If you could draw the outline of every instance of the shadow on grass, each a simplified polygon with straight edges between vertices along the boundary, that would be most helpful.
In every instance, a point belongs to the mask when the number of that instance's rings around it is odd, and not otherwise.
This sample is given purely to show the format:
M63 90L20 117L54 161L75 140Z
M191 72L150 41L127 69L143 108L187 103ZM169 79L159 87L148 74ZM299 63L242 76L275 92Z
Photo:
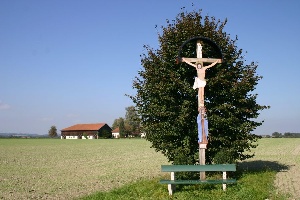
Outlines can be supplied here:
M241 162L237 164L237 171L233 172L227 172L228 176L234 178L238 180L242 177L243 177L247 174L254 174L261 173L269 171L278 172L286 171L289 170L290 166L282 164L276 161L254 160L256 161L247 161ZM207 184L202 185L204 186L200 186L203 191L204 190L208 190L215 189L220 186L217 185ZM186 187L185 185L178 185L175 187L177 187L179 191L183 188L187 188ZM207 174L208 176L212 176L217 173L213 172L208 172ZM195 174L193 178L190 177L190 179L198 179L199 175ZM198 186L194 186L192 187L189 188L200 187Z
M257 172L269 170L278 172L281 171L286 171L290 168L288 167L290 166L282 164L276 161L268 161L260 160L256 160L254 161L243 161L245 162L238 163L237 168L238 171L249 171Z
M237 171L233 174L235 174L236 179L238 179L244 175L242 174L245 174L250 173L248 174L255 173L264 172L268 171L279 172L283 172L289 170L290 166L283 164L280 163L276 161L254 160L256 161L245 161L237 164Z

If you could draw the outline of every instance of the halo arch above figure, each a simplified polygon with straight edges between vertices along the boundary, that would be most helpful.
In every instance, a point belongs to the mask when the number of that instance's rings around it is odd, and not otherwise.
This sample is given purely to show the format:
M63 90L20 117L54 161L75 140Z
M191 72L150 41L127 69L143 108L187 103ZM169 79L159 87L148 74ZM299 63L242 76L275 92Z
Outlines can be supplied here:
M178 63L180 63L181 62L182 54L183 47L187 45L189 43L195 41L201 41L206 44L210 45L216 52L217 54L217 58L221 59L222 61L223 59L223 55L220 47L212 40L206 37L201 36L198 36L191 38L185 41L180 47L178 51L177 62Z

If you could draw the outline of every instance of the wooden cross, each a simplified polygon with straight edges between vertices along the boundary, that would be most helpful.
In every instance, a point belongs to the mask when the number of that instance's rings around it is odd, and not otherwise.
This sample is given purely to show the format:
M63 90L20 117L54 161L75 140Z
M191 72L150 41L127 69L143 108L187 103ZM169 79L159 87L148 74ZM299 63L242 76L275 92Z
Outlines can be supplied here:
M207 147L207 142L208 144L207 138L206 131L208 135L207 124L208 122L206 118L206 109L204 103L204 88L206 84L205 75L206 69L210 68L214 66L218 63L222 63L222 59L210 58L203 58L202 55L202 46L200 41L202 41L200 39L207 41L213 46L218 48L218 47L215 43L208 39L207 38L199 37L199 40L197 40L197 44L196 48L197 58L188 58L182 57L181 59L180 55L177 59L177 63L182 62L184 62L194 67L197 71L197 76L195 79L194 85L193 87L194 89L198 88L198 111L199 113L197 119L198 123L199 151L199 164L201 165L205 165L205 151ZM206 179L204 171L200 171L200 180L204 180ZM182 45L180 49L188 42L194 39L191 39L186 42ZM205 64L210 64L206 66L205 65ZM201 130L199 130L200 128L201 126ZM200 137L200 133L201 131L201 135Z
M205 72L208 68L212 67L218 63L221 63L222 61L221 59L209 58L202 58L202 46L200 42L198 39L196 48L197 54L197 58L189 58L181 57L182 61L196 68L197 72L197 76L195 79L194 85L193 87L194 89L198 88L198 111L201 117L202 129L202 138L201 143L204 144L208 144L207 139L204 128L204 121L206 109L204 103L204 88L206 84L205 76ZM206 66L203 65L207 63L210 63L210 65Z

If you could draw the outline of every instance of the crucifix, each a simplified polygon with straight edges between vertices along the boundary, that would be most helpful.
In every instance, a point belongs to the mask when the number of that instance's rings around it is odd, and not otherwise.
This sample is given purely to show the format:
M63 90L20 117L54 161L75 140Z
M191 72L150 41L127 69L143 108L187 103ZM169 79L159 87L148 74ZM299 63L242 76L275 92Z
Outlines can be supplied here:
M208 69L214 66L218 63L222 63L222 59L210 58L202 58L202 46L200 40L197 40L196 48L197 58L188 58L182 57L180 61L184 62L194 67L197 71L197 77L195 77L195 81L193 86L193 90L198 88L198 111L199 113L197 117L198 128L198 132L199 154L199 164L201 165L205 165L205 150L207 147L208 139L207 141L208 133L208 121L206 117L206 109L204 103L204 89L206 85L205 74L207 69ZM203 180L205 179L205 172L200 172L200 179ZM205 64L210 64L206 66L205 65Z

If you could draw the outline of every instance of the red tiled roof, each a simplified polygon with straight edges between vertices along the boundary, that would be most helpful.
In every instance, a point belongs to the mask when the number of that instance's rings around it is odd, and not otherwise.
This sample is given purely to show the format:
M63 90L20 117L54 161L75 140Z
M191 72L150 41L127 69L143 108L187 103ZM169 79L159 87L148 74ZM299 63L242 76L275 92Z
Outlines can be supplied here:
M77 124L63 129L60 131L91 131L98 130L106 124L107 123L97 123L93 124Z
M119 133L120 131L119 132L119 127L115 128L112 132L113 133Z

